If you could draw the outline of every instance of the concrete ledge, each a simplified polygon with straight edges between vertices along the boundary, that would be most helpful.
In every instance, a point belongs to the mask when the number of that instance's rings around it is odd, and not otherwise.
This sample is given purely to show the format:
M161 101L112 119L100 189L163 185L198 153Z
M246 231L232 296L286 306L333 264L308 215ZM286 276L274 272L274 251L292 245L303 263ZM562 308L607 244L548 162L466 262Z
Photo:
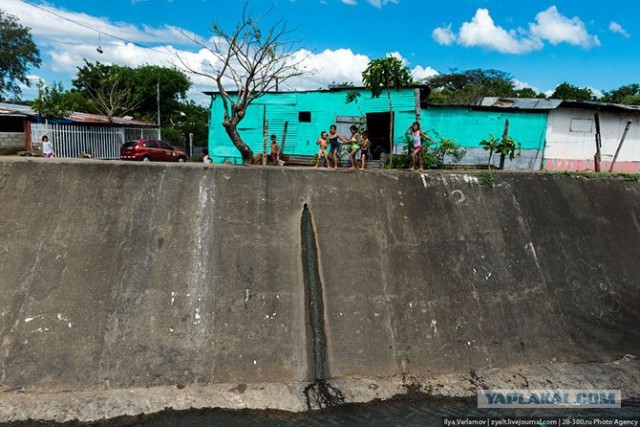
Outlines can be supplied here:
M85 391L63 391L55 393L20 390L0 390L3 395L0 401L0 422L35 420L62 422L76 421L89 422L125 416L156 413L168 409L179 411L183 410L208 408L276 410L298 412L307 411L306 402L301 398L307 383L282 384L278 383L261 383L257 384L221 384L202 386L136 388L124 390L108 389ZM493 369L464 374L443 375L424 378L339 378L330 380L333 385L343 391L347 403L366 403L376 400L385 400L411 392L413 397L420 393L430 397L475 397L477 388L490 389L591 389L595 387L606 389L622 389L622 398L626 400L640 398L640 362L633 359L623 359L609 364L584 364L580 365L562 364L514 367L507 370Z

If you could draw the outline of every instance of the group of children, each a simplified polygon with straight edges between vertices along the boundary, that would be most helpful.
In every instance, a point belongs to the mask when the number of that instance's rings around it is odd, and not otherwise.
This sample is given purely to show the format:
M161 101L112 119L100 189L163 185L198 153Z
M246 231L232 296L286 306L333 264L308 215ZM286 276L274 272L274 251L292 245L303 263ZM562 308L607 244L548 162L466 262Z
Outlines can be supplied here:
M355 169L364 170L370 149L369 133L365 131L360 135L356 126L352 125L350 128L351 136L350 138L337 134L337 130L336 125L331 125L329 133L322 131L317 141L319 148L316 161L315 168L320 167L320 161L324 158L327 169L337 169L339 160L338 151L340 142L349 144L349 149L350 169ZM423 141L434 141L422 131L418 122L414 122L409 128L405 134L411 135L413 148L411 151L412 163L410 170L416 170L416 158L418 159L419 167L419 171L424 171L423 159L421 154ZM356 158L359 150L361 154L359 166Z
M327 169L337 169L339 160L338 150L340 142L349 143L349 149L350 169L354 169L365 170L366 160L369 153L370 143L368 132L364 131L361 135L355 125L350 126L351 138L337 134L337 129L336 125L331 125L329 133L322 131L317 141L317 145L319 145L319 151L317 156L315 168L319 167L321 159L324 159ZM359 165L355 157L359 150L361 153L360 163Z

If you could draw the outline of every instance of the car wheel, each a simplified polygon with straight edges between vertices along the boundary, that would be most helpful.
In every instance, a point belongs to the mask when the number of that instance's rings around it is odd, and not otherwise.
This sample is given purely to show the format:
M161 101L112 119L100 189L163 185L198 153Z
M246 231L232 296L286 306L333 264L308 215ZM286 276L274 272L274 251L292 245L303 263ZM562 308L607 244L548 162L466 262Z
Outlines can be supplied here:
M150 162L151 160L149 156L143 156L142 159L143 162Z
M183 163L187 160L184 158L180 157L179 159L178 157L178 162Z

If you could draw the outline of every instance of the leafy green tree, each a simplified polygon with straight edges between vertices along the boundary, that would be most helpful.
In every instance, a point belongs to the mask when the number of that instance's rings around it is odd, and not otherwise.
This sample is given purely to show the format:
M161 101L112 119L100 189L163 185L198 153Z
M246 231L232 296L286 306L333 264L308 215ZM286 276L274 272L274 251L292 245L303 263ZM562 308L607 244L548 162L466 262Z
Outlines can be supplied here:
M605 92L600 101L606 102L622 104L633 105L640 105L640 84L631 84L629 85L622 86L615 90L609 92Z
M138 107L138 111L140 115L148 120L157 119L157 94L159 89L161 103L160 104L160 112L162 117L162 121L167 121L174 117L180 111L184 109L183 104L186 98L187 92L191 86L190 80L186 74L175 68L170 68L151 65L145 65L134 68L126 68L122 71L125 73L125 79L132 85L134 94L141 101Z
M391 89L400 90L404 87L409 86L412 82L411 74L408 67L404 66L400 59L393 57L386 57L370 61L367 67L362 74L362 79L365 87L371 91L373 99L379 97L383 92L387 94L389 104L390 120L390 154L392 159L393 153L393 118L394 114L391 93Z
M592 101L596 99L591 89L587 88L581 88L570 84L565 82L556 87L554 92L550 98L557 99L567 100L584 101Z
M518 97L518 92L515 88L512 75L502 71L490 69L488 70L475 69L462 72L454 72L432 76L425 81L432 90L427 102L434 104L467 105L473 104L478 99L482 97Z
M351 82L341 82L331 81L333 82L328 85L328 89L340 89L349 88L353 88L356 86Z
M62 83L58 82L54 82L51 86L46 86L41 80L38 84L38 96L34 101L32 105L33 110L37 112L41 116L47 119L60 118L66 118L72 110L70 101L67 97Z
M39 67L41 63L39 50L33 41L29 28L20 24L17 18L0 10L0 101L4 101L7 95L12 94L18 97L22 94L19 83L29 86L30 84L27 74L30 67Z
M547 97L542 93L539 93L529 87L525 87L525 88L518 89L515 93L515 97L520 98L538 98L543 99Z
M135 112L142 102L141 98L136 92L135 88L130 76L130 68L113 65L108 65L98 62L94 64L85 60L85 65L79 69L77 78L73 80L73 84L84 97L90 101L94 110L108 118L109 122L115 117Z

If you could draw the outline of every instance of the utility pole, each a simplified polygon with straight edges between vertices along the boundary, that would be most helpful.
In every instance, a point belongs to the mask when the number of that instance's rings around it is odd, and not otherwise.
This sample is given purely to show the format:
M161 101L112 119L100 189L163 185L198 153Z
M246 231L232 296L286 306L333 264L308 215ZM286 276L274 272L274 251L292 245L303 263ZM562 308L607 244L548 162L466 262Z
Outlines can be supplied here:
M158 78L157 85L157 117L158 135L158 139L161 139L161 126L160 105L160 83Z

